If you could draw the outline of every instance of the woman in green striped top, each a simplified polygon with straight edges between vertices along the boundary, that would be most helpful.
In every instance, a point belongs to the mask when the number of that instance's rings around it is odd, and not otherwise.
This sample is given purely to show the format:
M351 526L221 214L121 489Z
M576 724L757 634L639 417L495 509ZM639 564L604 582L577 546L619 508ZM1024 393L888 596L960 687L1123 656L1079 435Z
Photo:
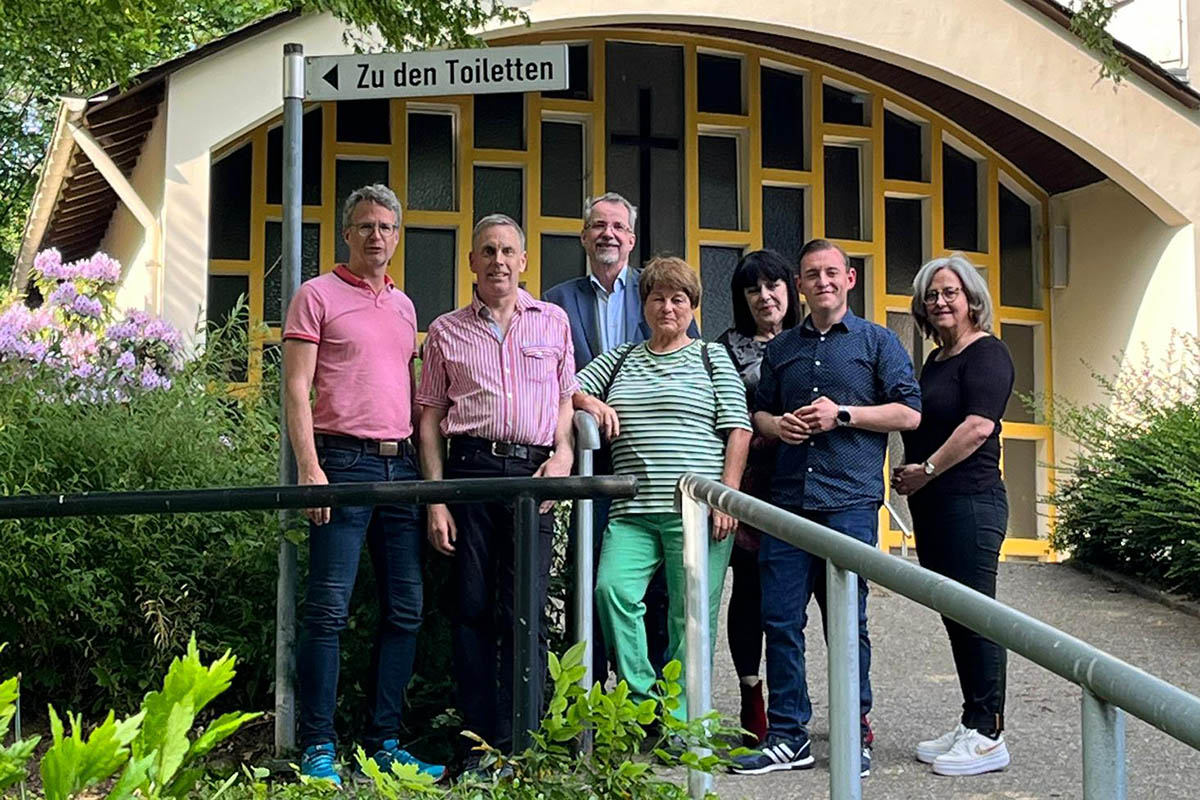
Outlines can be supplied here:
M621 346L594 359L578 375L582 390L574 396L575 407L592 413L611 442L614 473L638 477L638 496L614 501L604 538L596 586L596 602L605 637L612 647L618 676L626 681L635 700L647 699L656 679L646 646L642 597L657 568L665 563L669 598L667 659L684 660L684 578L681 516L674 508L675 484L688 470L738 488L745 464L751 432L743 385L724 347L710 346L687 336L702 290L696 272L680 258L655 258L642 271L638 286L651 338L646 342ZM735 520L714 510L709 554L710 626L715 632L725 571L729 561ZM687 719L683 695L676 716Z

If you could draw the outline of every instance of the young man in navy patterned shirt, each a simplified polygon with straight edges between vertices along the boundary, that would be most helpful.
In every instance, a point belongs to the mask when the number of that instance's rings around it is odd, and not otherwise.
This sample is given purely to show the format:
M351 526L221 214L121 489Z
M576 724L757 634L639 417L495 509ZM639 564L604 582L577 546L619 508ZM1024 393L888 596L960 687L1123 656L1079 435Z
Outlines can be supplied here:
M920 395L911 360L896 335L886 328L855 316L848 306L848 293L858 279L843 250L831 242L819 238L806 244L800 254L797 286L811 312L802 324L775 337L766 347L755 405L754 425L766 437L781 440L771 488L772 501L780 507L874 546L877 542L878 510L883 500L883 474L888 432L915 429L920 422ZM824 616L825 560L766 535L760 548L763 618L767 647L767 683L770 697L767 740L760 752L734 759L733 773L758 774L779 770L810 768L813 764L807 727L813 713L806 684L804 632L808 603L814 592ZM870 651L866 612L867 585L859 579L859 671L863 742L862 775L869 775L872 735L866 716L873 704L869 679Z

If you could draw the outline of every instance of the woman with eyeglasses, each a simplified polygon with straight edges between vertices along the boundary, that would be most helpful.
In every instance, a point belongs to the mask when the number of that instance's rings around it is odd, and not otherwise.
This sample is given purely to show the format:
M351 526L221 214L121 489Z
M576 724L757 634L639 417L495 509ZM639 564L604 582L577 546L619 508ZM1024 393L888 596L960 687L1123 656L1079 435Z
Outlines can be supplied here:
M908 498L921 565L994 598L1000 549L1006 532L1008 509L1006 493L999 469L1001 420L1013 387L1014 366L1006 345L992 333L993 307L984 278L960 253L928 262L916 273L911 311L920 330L939 346L926 359L920 378L923 411L919 428L903 434L906 463L893 471L892 489ZM918 742L915 756L940 775L973 775L1001 769L1011 762L1002 733L1005 692L1006 649L944 617L963 697L963 711L957 727L937 738Z

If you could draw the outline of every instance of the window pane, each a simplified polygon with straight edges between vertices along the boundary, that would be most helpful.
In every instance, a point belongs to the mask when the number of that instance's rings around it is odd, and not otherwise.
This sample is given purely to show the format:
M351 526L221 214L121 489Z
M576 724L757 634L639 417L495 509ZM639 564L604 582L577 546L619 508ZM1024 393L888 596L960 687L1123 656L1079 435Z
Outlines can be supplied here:
M630 258L630 264L639 265L651 256L660 253L683 253L685 249L683 134L684 108L684 57L682 47L609 41L606 45L605 139L606 189L618 192L639 208L636 243Z
M448 114L424 113L409 113L408 118L408 203L410 209L431 210L455 210L455 174L454 161L455 139L453 128L453 117Z
M698 111L705 112L744 114L742 98L742 62L740 58L703 53L698 53L697 61Z
M387 98L341 101L337 102L336 121L336 137L339 142L370 143L387 144L391 142L390 127L390 102Z
M1008 348L1014 363L1015 377L1012 397L1008 401L1004 416L1005 420L1020 422L1036 422L1035 416L1018 395L1033 395L1037 390L1036 349L1036 327L1016 324L1001 324L1001 338Z
M834 146L827 145L824 149L825 193L825 237L830 238L862 240L862 213L860 169L860 151L857 147Z
M302 129L302 203L306 205L321 205L323 126L323 110L318 107L304 114ZM267 131L267 203L278 204L282 202L282 150L283 130L281 125Z
M590 98L590 47L585 43L568 45L568 56L569 85L566 90L543 92L543 97L586 100Z
M943 143L944 244L947 249L979 252L981 248L980 238L979 179L978 174L979 168L975 160Z
M523 150L525 146L524 125L524 93L501 93L499 94L480 94L474 96L474 147L479 148L493 148L515 150Z
M840 89L825 83L823 87L823 120L827 123L857 125L866 125L866 106L867 96Z
M541 239L541 290L543 294L550 288L565 281L585 276L587 272L586 257L578 236L542 234Z
M918 181L925 180L923 167L924 159L922 140L922 126L890 111L884 110L884 177L890 179Z
M923 201L918 199L895 198L887 197L885 203L886 285L888 294L911 295L913 281L923 261Z
M405 230L405 259L404 290L416 307L419 330L425 330L438 315L455 309L456 233L452 230L409 228Z
M502 213L507 215L523 226L523 172L520 168L474 167L474 222L489 214Z
M250 256L250 224L251 176L253 149L252 144L248 143L212 164L210 172L209 247L209 257L213 259L233 259L248 260Z
M1038 494L1038 441L1004 439L1002 445L1004 469L1004 479L1009 500L1009 516L1008 535L1019 538L1038 538L1037 498Z
M866 290L869 280L866 258L859 256L850 256L848 266L856 270L856 285L849 290L847 297L849 307L853 313L861 318L866 318L866 304L865 300Z
M764 67L761 71L762 131L762 158L764 167L800 170L806 169L806 127L804 123L804 110L803 77L797 74Z
M763 243L766 248L774 249L782 255L791 266L796 267L800 250L807 239L806 233L805 190L801 188L763 186Z
M1041 283L1035 266L1032 218L1032 209L1024 200L1001 184L999 188L999 223L1001 304L1031 308L1041 308Z
M389 164L385 161L345 160L339 159L336 163L336 217L338 230L335 236L335 257L338 263L343 263L349 258L349 251L341 233L341 212L346 198L355 190L369 184L381 183L389 186Z
M545 216L555 216L581 218L584 192L584 127L579 123L544 121L542 125L541 214Z
M706 340L712 341L733 325L733 311L731 301L730 282L734 271L743 254L740 248L709 246L701 246L700 251L701 271L701 281L703 288L701 307L703 311L703 333Z
M702 136L698 137L699 174L700 196L699 201L700 227L734 230L740 229L739 200L740 194L738 160L738 144L736 138L725 136Z
M230 336L248 337L249 325L247 306L249 290L249 277L245 275L217 275L209 274L208 279L206 306L206 321L209 328L224 328L229 324L239 300L243 303L237 322L229 331ZM232 354L232 358L225 365L225 379L239 383L248 379L248 353L243 351Z
M281 298L282 290L282 254L281 247L282 223L278 221L267 221L265 228L264 288L261 315L264 322L269 325L280 325ZM301 227L301 283L319 275L320 253L320 223L303 223Z

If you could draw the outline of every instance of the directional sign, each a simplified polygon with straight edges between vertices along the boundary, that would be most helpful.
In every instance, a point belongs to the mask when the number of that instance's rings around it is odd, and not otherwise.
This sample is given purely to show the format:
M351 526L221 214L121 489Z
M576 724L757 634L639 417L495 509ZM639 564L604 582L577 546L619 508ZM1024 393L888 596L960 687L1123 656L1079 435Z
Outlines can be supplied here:
M311 101L558 90L568 88L567 45L536 45L421 52L305 57L305 99Z

